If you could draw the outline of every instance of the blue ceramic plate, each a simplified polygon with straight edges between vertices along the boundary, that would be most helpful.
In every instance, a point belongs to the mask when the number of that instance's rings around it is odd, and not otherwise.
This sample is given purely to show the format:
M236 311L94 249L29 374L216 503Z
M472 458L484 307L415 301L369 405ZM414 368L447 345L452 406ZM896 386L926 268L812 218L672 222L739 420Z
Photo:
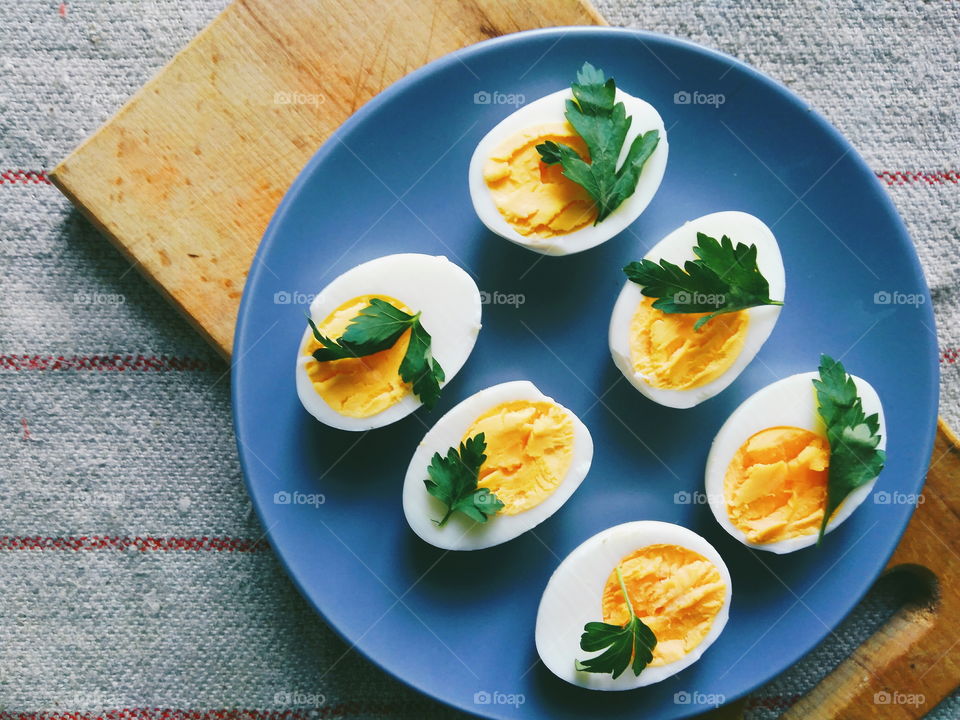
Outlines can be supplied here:
M292 185L265 234L245 288L235 341L233 399L239 449L251 496L275 549L304 595L347 642L390 673L426 694L469 712L497 718L686 717L749 692L793 664L827 635L866 592L893 551L913 509L902 497L919 492L932 446L938 394L938 366L928 290L910 239L880 183L844 138L786 88L727 56L672 38L618 29L578 28L528 32L484 42L439 60L406 77L358 111L317 153ZM531 100L568 86L584 59L603 69L627 91L653 103L669 128L670 154L665 180L646 212L622 234L591 252L560 258L541 258L489 233L473 213L467 187L467 164L477 141L523 98ZM820 352L830 353L877 388L887 413L889 461L875 489L889 494L869 500L821 546L782 557L750 551L723 532L699 497L709 443L727 416L746 397L779 377L816 369ZM309 297L341 272L380 255L408 251L446 255L470 271L483 291L524 295L523 305L488 304L476 349L462 372L447 386L439 407L363 435L331 430L312 420L297 401L293 369ZM730 622L718 640L693 667L658 685L623 693L591 692L564 684L538 663L532 630L541 593L558 562L586 538L612 525L641 518L679 523L705 536L723 555L734 577ZM748 211L774 228L787 271L786 307L768 343L732 387L692 410L670 410L647 401L620 378L607 351L607 323L623 278L620 268L686 220L727 208ZM405 525L400 487L409 459L428 425L462 399L488 385L525 377L578 414L589 427L597 447L590 475L568 504L535 531L502 546L473 553L444 553L420 541Z

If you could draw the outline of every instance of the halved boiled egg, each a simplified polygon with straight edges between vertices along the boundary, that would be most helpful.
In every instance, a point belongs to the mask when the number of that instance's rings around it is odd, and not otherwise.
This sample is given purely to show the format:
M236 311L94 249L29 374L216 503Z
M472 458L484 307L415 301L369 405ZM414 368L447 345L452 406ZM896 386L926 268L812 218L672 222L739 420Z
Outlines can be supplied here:
M554 674L572 684L595 690L627 690L661 681L695 663L720 634L727 622L732 594L731 576L719 553L705 539L685 527L657 521L637 521L614 526L586 540L563 560L551 577L542 596L536 621L535 640L540 659ZM634 613L656 636L652 660L637 676L630 667L615 679L610 675L577 670L576 661L585 661L601 653L581 650L580 642L586 623L599 622L622 626L630 619L623 589L629 596ZM623 579L622 588L617 573L618 568Z
M415 452L408 468L403 489L403 505L407 523L420 538L440 548L456 550L476 550L506 542L533 528L548 518L566 502L584 479L592 462L593 444L589 431L574 413L541 392L529 381L512 381L489 387L467 398L449 411L428 431ZM445 457L449 450L482 433L486 442L485 461L480 465L476 484L493 494L504 506L481 523L460 512L447 513L451 509L426 489L428 469L435 454Z
M762 388L742 403L722 426L711 446L705 471L705 491L713 514L726 531L749 547L778 553L787 553L816 544L826 505L830 450L813 383L820 375L814 371L790 376ZM881 451L887 445L883 409L876 391L867 381L851 375L866 415L878 414ZM867 498L876 482L876 477L848 495L830 518L826 533L836 528Z
M337 339L372 299L379 299L408 314L421 313L419 321L431 337L430 347L448 382L458 373L471 353L481 326L481 297L475 282L463 269L443 257L412 253L384 256L358 265L336 278L315 297L310 306L310 317L324 336ZM308 325L299 344L296 363L296 385L300 400L306 410L322 423L338 429L361 431L379 427L395 422L415 411L421 404L410 384L401 378L399 369L410 341L411 331L407 331L389 348L370 355L317 362L311 354L321 346Z
M690 408L719 393L731 384L752 360L772 332L780 313L781 306L766 305L716 316L697 329L693 326L705 313L669 314L653 307L654 298L644 297L640 284L627 280L615 304L609 327L609 344L614 363L641 394L662 405L677 408ZM688 222L665 237L646 254L645 258L657 262L664 259L679 266L694 258L699 232L718 240L727 235L734 244L755 245L757 249L757 267L768 282L770 299L782 300L785 292L785 273L778 244L771 230L756 217L740 211L726 211L707 215Z
M497 124L478 144L469 165L469 186L472 202L481 221L493 232L519 245L541 254L564 255L583 251L607 241L625 229L643 212L660 186L667 162L668 144L663 120L652 105L621 90L616 89L615 102L622 103L632 120L616 166L621 166L635 138L651 130L659 131L658 145L643 166L635 190L610 214L596 225L597 212L593 200L583 187L564 176L559 165L548 166L542 163L536 145L549 141L572 147L582 158L590 158L585 143L565 118L566 102L574 97L568 88L541 98L522 107Z

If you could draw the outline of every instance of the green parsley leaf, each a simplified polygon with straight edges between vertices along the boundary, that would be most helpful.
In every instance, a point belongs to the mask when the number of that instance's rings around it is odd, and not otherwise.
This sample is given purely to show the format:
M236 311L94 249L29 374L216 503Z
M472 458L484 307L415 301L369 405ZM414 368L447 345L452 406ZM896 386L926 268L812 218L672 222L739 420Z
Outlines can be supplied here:
M824 354L820 359L819 379L813 381L817 397L819 414L825 424L830 450L828 477L827 501L818 541L822 541L831 516L849 494L878 476L885 465L886 452L877 448L880 441L878 413L866 416L854 382L840 362Z
M373 298L367 306L361 309L358 316L352 319L343 336L337 340L331 339L322 335L313 320L308 317L308 322L316 339L324 346L314 351L313 358L319 362L370 355L391 348L403 333L411 326L412 321L419 318L419 314L412 316L398 309L389 303L378 298Z
M445 374L441 367L432 356L431 345L431 336L417 319L412 326L408 349L399 367L399 372L403 381L412 383L412 389L414 393L428 409L432 409L439 398L441 390L440 385L445 379Z
M435 453L428 468L429 478L424 481L428 492L443 502L447 507L447 512L436 525L443 526L454 512L461 512L477 522L485 523L489 516L494 515L505 506L488 488L478 488L479 469L487 457L484 453L486 448L485 437L482 432L460 444L459 449L450 447L445 457L439 453Z
M378 298L372 298L367 306L361 309L357 317L353 318L341 338L337 339L328 338L321 333L312 319L308 317L308 322L316 339L322 346L313 352L314 359L319 362L368 356L392 347L406 330L412 330L408 347L399 367L399 373L404 382L412 383L412 390L428 410L434 407L440 395L440 385L445 379L444 371L432 355L431 337L420 321L421 312L411 315Z
M634 674L638 676L653 659L652 652L658 642L654 634L635 614L625 585L619 565L616 572L629 612L629 621L623 626L600 622L586 622L580 641L580 648L586 652L596 652L604 649L602 654L584 661L575 660L575 666L578 671L609 674L615 679L620 676L631 663Z
M617 163L633 118L627 116L623 102L615 103L616 86L612 78L606 79L602 71L585 62L572 86L573 99L567 100L565 117L587 146L590 157L588 162L569 146L550 141L535 146L546 165L561 164L565 177L582 186L593 199L597 209L596 224L605 219L634 192L643 167L656 148L659 141L659 131L655 129L638 135L631 144L624 162L618 170Z
M659 263L646 259L630 263L623 268L628 279L642 286L643 296L658 298L652 306L666 313L709 313L697 320L693 329L698 330L708 321L719 315L762 305L783 305L782 301L770 299L768 282L758 270L756 245L734 244L725 234L719 241L703 233L697 233L697 244L693 249L697 259L686 262L682 268L662 258Z

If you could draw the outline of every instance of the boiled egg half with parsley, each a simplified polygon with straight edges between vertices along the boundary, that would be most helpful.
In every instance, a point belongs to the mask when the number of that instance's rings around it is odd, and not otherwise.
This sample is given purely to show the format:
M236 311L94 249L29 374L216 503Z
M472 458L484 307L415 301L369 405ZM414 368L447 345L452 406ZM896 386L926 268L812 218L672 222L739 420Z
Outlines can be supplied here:
M309 315L317 331L308 325L299 344L296 361L296 383L298 395L305 409L323 424L343 430L363 431L394 423L416 410L421 404L434 402L441 387L458 373L472 351L481 326L481 298L477 286L468 273L444 257L413 253L389 255L368 261L345 272L320 291L312 301ZM333 358L318 361L317 352ZM329 343L319 341L317 332Z
M573 87L550 94L521 107L496 125L479 143L469 165L469 189L476 213L489 230L527 249L547 255L565 255L593 248L620 233L644 211L659 187L667 164L668 144L663 120L652 105L617 88L598 70L587 64L582 68ZM549 165L539 150L549 143L567 157L561 162L556 154ZM608 189L599 203L596 195L598 184L590 178L599 173ZM616 192L609 188L616 182L619 169L636 166L635 180L628 168Z
M813 381L821 378L816 371L786 377L763 388L744 401L722 426L711 446L705 472L705 489L710 508L720 525L735 538L749 547L779 553L787 553L816 544L826 508L831 459L831 448L825 423L818 410L818 400ZM875 389L861 377L849 376L856 390L865 416L876 415L878 441L873 441L880 452L886 447L886 429L882 405ZM832 514L825 532L830 532L847 519L870 494L877 478L870 472L866 482L847 495ZM857 423L849 429L854 435L844 442L851 448L860 442L856 436L869 437L870 428ZM851 459L855 472L873 460L866 455Z
M593 690L627 690L661 681L694 664L719 636L727 622L732 594L731 576L719 553L703 538L685 527L657 521L635 521L611 527L586 540L565 558L552 575L543 593L536 620L535 639L539 656L548 669L567 682ZM607 632L629 632L634 618L640 623L645 641L641 649L653 647L647 662L641 662L638 673L632 665L634 643L628 634L619 674L596 659L605 652L603 639L590 629L592 623L607 623Z
M443 549L476 550L504 543L531 529L550 517L568 500L585 478L592 462L593 444L589 431L574 413L544 394L529 381L512 381L488 387L462 401L438 420L421 441L409 465L403 488L403 509L411 529L426 542Z
M653 306L657 298L645 296L643 285L630 279L626 281L614 306L609 327L609 346L615 364L636 389L655 402L672 408L689 408L709 399L729 386L753 359L771 333L778 319L785 291L785 272L778 244L771 230L758 218L740 211L726 211L707 215L688 222L665 237L644 256L644 263L659 264L666 261L682 271L685 263L699 260L694 249L707 242L700 239L702 234L713 240L706 255L722 282L739 278L745 283L756 282L755 273L737 274L734 260L737 246L755 247L755 267L768 286L767 298L778 303L761 305L723 314L704 320L709 312L666 312ZM722 308L728 294L732 296L739 288L724 289L716 283L706 290L677 289L670 284L669 272L647 267L651 286L654 280L663 282L663 291L676 308ZM723 237L729 238L731 248L725 251ZM624 269L629 275L632 263Z

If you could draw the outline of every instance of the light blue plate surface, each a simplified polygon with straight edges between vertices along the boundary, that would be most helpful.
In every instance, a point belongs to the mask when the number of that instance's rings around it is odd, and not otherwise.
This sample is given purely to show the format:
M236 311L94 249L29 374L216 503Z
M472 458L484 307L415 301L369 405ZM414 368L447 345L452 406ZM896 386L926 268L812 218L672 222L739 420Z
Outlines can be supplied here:
M721 530L704 504L675 502L700 489L709 442L730 412L746 397L779 377L816 368L819 352L829 353L876 386L886 410L889 460L876 491L919 493L932 445L938 394L938 363L929 296L912 243L883 188L844 138L785 88L735 60L692 44L652 34L604 28L540 30L488 41L437 61L405 78L362 108L320 149L291 187L265 234L245 289L234 349L234 412L240 452L251 496L273 545L304 595L346 640L392 674L433 697L467 711L498 718L685 717L750 691L799 660L849 612L883 568L908 521L913 506L869 500L820 547L781 557L751 552ZM542 259L489 233L473 213L465 179L469 158L480 137L515 108L497 101L519 94L531 100L567 86L584 59L607 71L621 87L657 106L668 128L671 154L663 184L648 209L627 231L595 250L575 256ZM294 390L293 367L309 295L360 261L405 250L446 255L472 272L483 291L524 294L523 306L486 305L480 339L464 370L448 385L438 408L362 436L324 428L304 412ZM540 594L560 559L591 534L635 518L678 522L707 537L727 560L735 582L730 623L700 661L668 681L632 692L600 694L568 686L538 664L532 633ZM774 228L787 271L787 304L768 344L728 390L690 411L657 407L637 393L621 379L607 351L606 332L611 309L624 277L619 269L687 219L728 208L751 212ZM403 472L426 427L460 400L490 384L526 377L582 417L597 444L593 467L583 486L557 514L535 531L496 549L447 555L419 541L405 524L400 501ZM324 504L274 502L285 493L323 494ZM923 304L903 304L914 293Z

